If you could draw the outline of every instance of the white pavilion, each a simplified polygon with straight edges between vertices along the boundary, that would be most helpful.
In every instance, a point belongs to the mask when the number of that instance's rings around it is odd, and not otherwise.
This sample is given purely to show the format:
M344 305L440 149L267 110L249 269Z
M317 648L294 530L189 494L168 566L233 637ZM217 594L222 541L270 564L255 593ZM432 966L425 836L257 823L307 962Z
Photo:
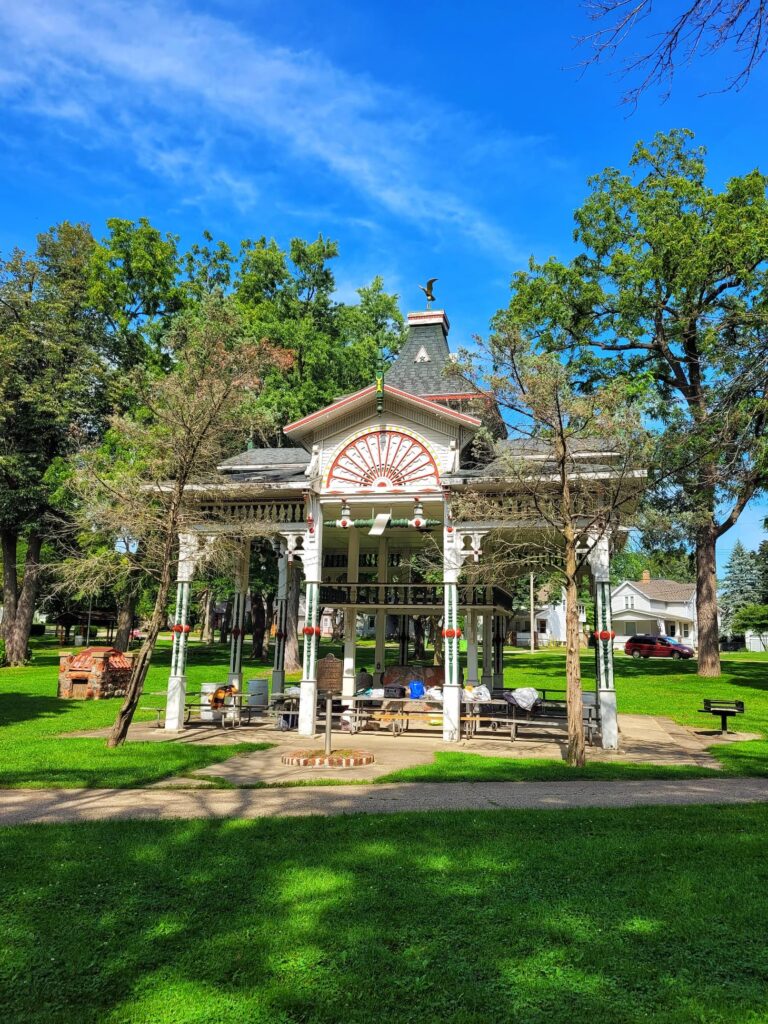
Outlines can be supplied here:
M285 427L286 447L250 449L224 462L200 503L200 528L181 536L176 621L165 725L170 731L183 728L190 581L205 549L206 525L212 514L233 535L241 538L241 560L235 590L229 679L242 687L242 650L250 549L249 526L258 523L271 532L280 557L272 694L283 690L289 573L303 572L305 607L298 733L310 737L316 730L320 617L325 608L344 612L342 697L355 695L357 614L375 615L375 680L384 674L387 616L400 617L400 664L408 664L410 616L441 615L443 644L443 740L460 741L462 683L502 687L506 622L511 607L503 579L492 585L467 583L464 571L467 561L493 560L494 523L455 521L450 510L456 494L482 480L487 491L497 480L501 491L506 458L495 458L479 468L470 455L471 443L483 420L502 424L492 399L453 371L448 345L449 321L444 311L429 309L408 314L408 337L395 362L371 385ZM589 557L596 611L596 696L603 747L618 747L618 729L614 686L609 567L612 538L605 534L595 538ZM428 550L442 562L442 582L427 583L411 571L414 553ZM460 651L462 635L466 640L465 659Z

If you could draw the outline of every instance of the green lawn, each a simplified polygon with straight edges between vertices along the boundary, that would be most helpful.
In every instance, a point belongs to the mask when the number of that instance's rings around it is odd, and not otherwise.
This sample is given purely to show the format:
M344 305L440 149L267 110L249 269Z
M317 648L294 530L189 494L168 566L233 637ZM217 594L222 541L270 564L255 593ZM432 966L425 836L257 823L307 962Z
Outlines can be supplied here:
M0 668L0 787L128 787L145 785L215 763L249 750L267 749L268 743L247 743L201 747L171 742L130 743L117 750L107 750L103 739L58 738L61 733L102 728L112 724L120 703L116 700L94 701L59 700L56 696L59 646L47 640L34 643L34 663L20 669ZM195 684L220 677L220 670L213 667L222 663L222 648L212 653L202 647L197 663L190 672ZM150 670L146 691L160 690L166 686L171 648L164 642ZM145 696L144 705L158 705L158 697ZM139 712L137 718L155 720L152 712Z
M49 640L36 642L34 663L21 669L0 669L0 786L132 786L146 784L228 758L246 748L242 746L198 747L173 743L133 743L116 752L106 750L102 740L59 738L61 733L100 728L112 724L118 701L63 701L56 698L57 645ZM748 712L738 720L738 729L768 735L768 654L728 654L723 657L723 677L715 682L697 678L695 662L635 661L618 652L615 659L619 711L665 715L684 723L707 727L717 724L697 713L704 695L744 700ZM472 753L438 754L434 763L388 776L386 781L499 780L577 778L561 762L515 761L499 758L480 758ZM561 651L524 652L511 650L507 655L505 674L507 686L529 685L554 688L564 687L564 657ZM768 774L768 740L714 748L726 771L749 774ZM198 689L203 682L225 679L228 650L220 645L210 648L192 643L188 667L189 690ZM675 777L711 774L705 770L591 764L578 778ZM162 640L150 671L143 706L163 704L171 653L168 641ZM594 686L592 654L584 652L584 688ZM270 666L246 661L246 676L269 676ZM140 710L137 717L154 721L154 713ZM339 650L323 643L320 654ZM396 646L387 651L390 660L396 658Z
M0 1000L3 1024L433 1024L596 1024L727 1024L768 1022L768 889L766 882L767 807L747 806L551 812L475 812L252 821L136 822L12 828L0 832Z

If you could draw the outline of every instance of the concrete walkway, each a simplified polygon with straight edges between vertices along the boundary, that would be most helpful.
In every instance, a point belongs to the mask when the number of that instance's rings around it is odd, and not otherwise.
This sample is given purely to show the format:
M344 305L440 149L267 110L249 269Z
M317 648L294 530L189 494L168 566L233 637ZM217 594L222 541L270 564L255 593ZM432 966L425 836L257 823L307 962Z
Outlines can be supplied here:
M655 805L722 804L768 802L768 779L727 778L677 781L578 782L548 783L419 783L260 790L207 790L201 791L141 790L0 790L0 825L136 819L244 818L387 813L406 811L515 809L619 808Z

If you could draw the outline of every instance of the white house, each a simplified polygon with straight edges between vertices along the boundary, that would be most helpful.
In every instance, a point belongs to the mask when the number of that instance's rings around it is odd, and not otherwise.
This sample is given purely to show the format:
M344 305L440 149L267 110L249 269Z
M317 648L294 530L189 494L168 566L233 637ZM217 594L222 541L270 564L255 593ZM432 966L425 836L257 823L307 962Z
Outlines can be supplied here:
M614 588L611 601L613 626L616 644L623 644L632 636L638 634L664 635L675 638L682 642L697 646L695 584L678 582L664 579L651 579L649 571L644 571L640 581L625 581Z
M564 644L566 635L565 618L565 590L558 594L542 588L536 596L534 620L537 636L537 647L543 647L552 644ZM530 613L524 609L516 612L509 620L509 630L514 633L516 646L528 647L530 643ZM586 645L587 620L584 605L580 603L578 607L580 629Z

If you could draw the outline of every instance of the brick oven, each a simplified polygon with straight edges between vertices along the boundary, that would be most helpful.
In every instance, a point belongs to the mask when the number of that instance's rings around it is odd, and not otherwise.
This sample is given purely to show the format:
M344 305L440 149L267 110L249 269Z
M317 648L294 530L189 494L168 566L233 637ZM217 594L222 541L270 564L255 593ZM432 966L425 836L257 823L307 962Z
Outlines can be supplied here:
M58 696L63 698L80 699L97 699L124 696L130 676L133 655L123 653L112 647L101 647L93 646L75 653L60 653L58 685Z

